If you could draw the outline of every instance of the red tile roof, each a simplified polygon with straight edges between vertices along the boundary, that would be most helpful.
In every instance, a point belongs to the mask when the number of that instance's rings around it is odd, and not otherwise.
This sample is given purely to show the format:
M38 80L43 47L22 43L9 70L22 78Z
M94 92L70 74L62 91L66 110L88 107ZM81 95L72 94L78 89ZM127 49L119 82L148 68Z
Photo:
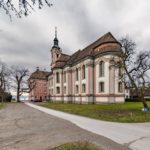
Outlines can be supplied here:
M43 71L37 70L31 74L30 79L36 79L47 80L47 76L51 73L49 72Z
M76 63L81 60L84 59L89 56L92 57L94 57L99 54L106 52L121 52L121 45L114 37L109 31L108 33L107 33L97 40L83 49L84 50L79 50L72 55L70 57L69 55L65 56L64 55L66 54L62 54L62 55L58 61L57 62L55 67L53 68L61 68L65 66L66 65L74 65L72 64ZM64 63L59 63L62 62L62 59ZM99 49L96 48L99 47Z
M60 57L56 62L65 62L69 60L70 58L70 56L66 54L62 53Z

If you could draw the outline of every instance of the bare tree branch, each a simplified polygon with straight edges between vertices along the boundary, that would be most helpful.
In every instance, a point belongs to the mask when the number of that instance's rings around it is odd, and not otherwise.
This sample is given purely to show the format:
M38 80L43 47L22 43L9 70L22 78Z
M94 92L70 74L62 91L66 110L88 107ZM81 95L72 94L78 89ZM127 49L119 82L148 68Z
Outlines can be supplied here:
M23 17L21 16L26 16L30 14L33 10L34 12L34 7L36 7L36 6L40 9L42 9L43 5L44 7L44 2L49 8L50 6L51 8L52 4L49 0L17 0L19 1L11 0L0 0L0 9L3 9L7 15L11 18L12 14L18 17L19 18Z
M141 100L143 103L144 107L148 108L148 106L144 98L144 94L146 89L150 87L149 75L150 67L150 51L142 51L137 54L136 49L136 45L133 41L126 37L127 38L122 38L120 42L121 42L122 46L121 62L123 62L119 64L117 63L115 64L119 66L117 67L122 67L124 71L125 74L122 77L123 81L125 84L125 86L129 86L130 88L134 89L140 101Z

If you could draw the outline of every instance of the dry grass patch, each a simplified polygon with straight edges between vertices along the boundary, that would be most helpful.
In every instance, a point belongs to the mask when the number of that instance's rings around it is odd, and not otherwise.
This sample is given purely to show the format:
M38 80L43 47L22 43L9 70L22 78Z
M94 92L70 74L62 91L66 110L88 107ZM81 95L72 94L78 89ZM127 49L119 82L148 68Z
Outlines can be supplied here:
M99 148L92 144L88 142L75 142L73 143L67 143L52 149L50 150L101 150L103 149Z

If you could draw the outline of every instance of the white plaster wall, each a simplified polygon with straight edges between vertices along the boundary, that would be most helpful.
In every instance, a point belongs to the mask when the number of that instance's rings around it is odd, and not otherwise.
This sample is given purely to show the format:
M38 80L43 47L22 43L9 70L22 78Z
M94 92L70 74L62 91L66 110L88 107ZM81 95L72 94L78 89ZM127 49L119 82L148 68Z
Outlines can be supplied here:
M64 97L64 102L68 102L68 97Z
M62 97L55 97L55 101L57 102L58 101L62 101Z
M97 103L108 103L109 101L109 97L97 97L95 98L96 102Z
M123 102L121 103L125 102L125 98L123 97L116 97L115 99L116 103L120 103Z
M88 103L88 97L82 97L82 103Z
M75 97L75 103L80 103L80 97Z

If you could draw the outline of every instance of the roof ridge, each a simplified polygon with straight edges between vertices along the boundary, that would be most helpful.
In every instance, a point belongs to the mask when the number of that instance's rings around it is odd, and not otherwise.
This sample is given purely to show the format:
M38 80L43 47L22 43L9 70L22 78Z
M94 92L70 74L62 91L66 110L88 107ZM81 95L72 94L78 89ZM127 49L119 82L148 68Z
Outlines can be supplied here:
M63 53L60 54L63 55L70 56L70 55Z
M114 36L113 36L111 32L108 32L106 33L102 36L93 42L89 45L82 49L82 51L86 49L91 46L105 37L109 35L117 42L118 42ZM100 43L103 44L105 42Z

